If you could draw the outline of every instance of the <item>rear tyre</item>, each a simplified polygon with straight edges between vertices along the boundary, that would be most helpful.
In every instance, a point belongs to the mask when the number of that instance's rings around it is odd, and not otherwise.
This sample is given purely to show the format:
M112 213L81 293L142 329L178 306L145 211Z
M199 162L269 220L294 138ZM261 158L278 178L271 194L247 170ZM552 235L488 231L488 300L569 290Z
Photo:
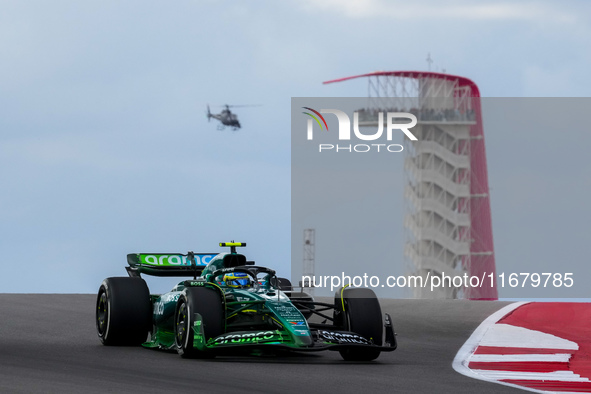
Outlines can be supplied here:
M219 291L211 288L201 287L191 287L184 290L177 303L175 314L175 343L177 348L177 352L184 358L202 358L213 357L210 353L204 352L194 347L193 341L194 337L194 325L196 312L201 315L203 328L206 341L224 333L225 325L225 313Z
M112 277L104 280L99 289L96 305L96 323L98 335L101 341L105 345L136 346L142 344L146 339L151 326L152 310L149 290L147 284L143 279L135 277Z
M383 333L382 312L377 298L375 294L371 289L359 288L344 288L335 295L335 324L345 330L353 332L373 342L374 345L381 346ZM375 359L379 356L381 351L379 349L365 348L347 348L339 351L344 360L351 361L370 361Z

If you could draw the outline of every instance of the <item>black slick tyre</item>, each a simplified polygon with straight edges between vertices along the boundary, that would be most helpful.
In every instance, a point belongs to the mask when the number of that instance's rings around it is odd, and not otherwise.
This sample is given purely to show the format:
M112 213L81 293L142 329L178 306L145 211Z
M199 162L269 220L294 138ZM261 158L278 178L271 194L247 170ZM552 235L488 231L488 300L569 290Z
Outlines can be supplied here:
M220 335L224 333L225 325L225 311L222 302L221 296L219 291L215 289L204 287L189 287L184 290L177 303L175 314L175 343L177 348L177 352L184 358L205 358L212 357L211 353L204 352L195 348L193 343L195 315L197 313L201 315L205 341Z
M146 340L148 332L151 326L152 310L149 290L147 284L143 279L135 277L112 277L104 280L99 289L96 305L96 325L99 338L104 345L136 346L141 344Z
M346 288L340 290L335 296L335 324L339 326L344 330L350 331L359 335L373 342L374 345L382 346L383 329L382 314L379 302L375 294L371 289L361 288ZM344 360L351 361L370 361L376 359L381 353L380 349L350 347L339 351Z

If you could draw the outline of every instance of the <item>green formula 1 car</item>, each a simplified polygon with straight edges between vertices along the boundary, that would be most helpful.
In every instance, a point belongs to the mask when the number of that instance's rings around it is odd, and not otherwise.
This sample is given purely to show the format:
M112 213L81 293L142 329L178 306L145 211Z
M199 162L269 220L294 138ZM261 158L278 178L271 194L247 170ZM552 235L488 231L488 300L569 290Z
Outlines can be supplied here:
M96 306L96 324L99 338L104 345L141 345L145 347L175 350L183 357L207 358L217 355L245 352L257 354L279 349L297 351L337 350L346 361L373 361L384 351L394 351L397 345L390 317L387 313L383 322L380 305L373 291L365 288L342 288L335 294L334 303L316 302L308 293L293 291L290 281L277 277L274 270L256 265L237 252L235 247L247 245L233 242L219 245L231 248L230 253L204 253L170 254L154 253L128 254L128 277L112 277L104 280L99 289ZM151 294L141 274L160 276L179 276L188 277L167 293L159 295Z

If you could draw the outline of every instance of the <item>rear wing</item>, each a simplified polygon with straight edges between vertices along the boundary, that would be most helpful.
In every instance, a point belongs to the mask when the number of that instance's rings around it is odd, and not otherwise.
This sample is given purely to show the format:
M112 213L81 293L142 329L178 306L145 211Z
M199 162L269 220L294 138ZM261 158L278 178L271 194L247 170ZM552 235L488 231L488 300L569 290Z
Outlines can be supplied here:
M176 253L133 253L127 255L127 260L129 265L126 269L130 277L138 277L142 274L165 277L178 277L195 276L200 275L205 267L218 253L196 253L190 252L186 254Z

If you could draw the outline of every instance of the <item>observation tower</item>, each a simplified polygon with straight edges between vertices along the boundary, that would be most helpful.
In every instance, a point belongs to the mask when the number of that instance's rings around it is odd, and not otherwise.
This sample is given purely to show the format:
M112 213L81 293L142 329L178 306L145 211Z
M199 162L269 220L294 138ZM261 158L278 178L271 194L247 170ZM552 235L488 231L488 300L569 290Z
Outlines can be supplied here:
M377 112L411 112L417 117L419 123L411 130L419 141L412 141L405 137L405 220L405 240L404 253L409 274L421 276L426 279L430 276L477 276L483 283L480 287L447 285L431 292L430 288L414 288L416 298L460 298L493 300L498 298L497 288L491 285L489 274L496 276L487 167L479 90L475 83L464 77L434 72L395 71L391 72L376 72L323 82L329 84L359 78L368 78L368 106L359 110L360 126L374 127L378 125Z

